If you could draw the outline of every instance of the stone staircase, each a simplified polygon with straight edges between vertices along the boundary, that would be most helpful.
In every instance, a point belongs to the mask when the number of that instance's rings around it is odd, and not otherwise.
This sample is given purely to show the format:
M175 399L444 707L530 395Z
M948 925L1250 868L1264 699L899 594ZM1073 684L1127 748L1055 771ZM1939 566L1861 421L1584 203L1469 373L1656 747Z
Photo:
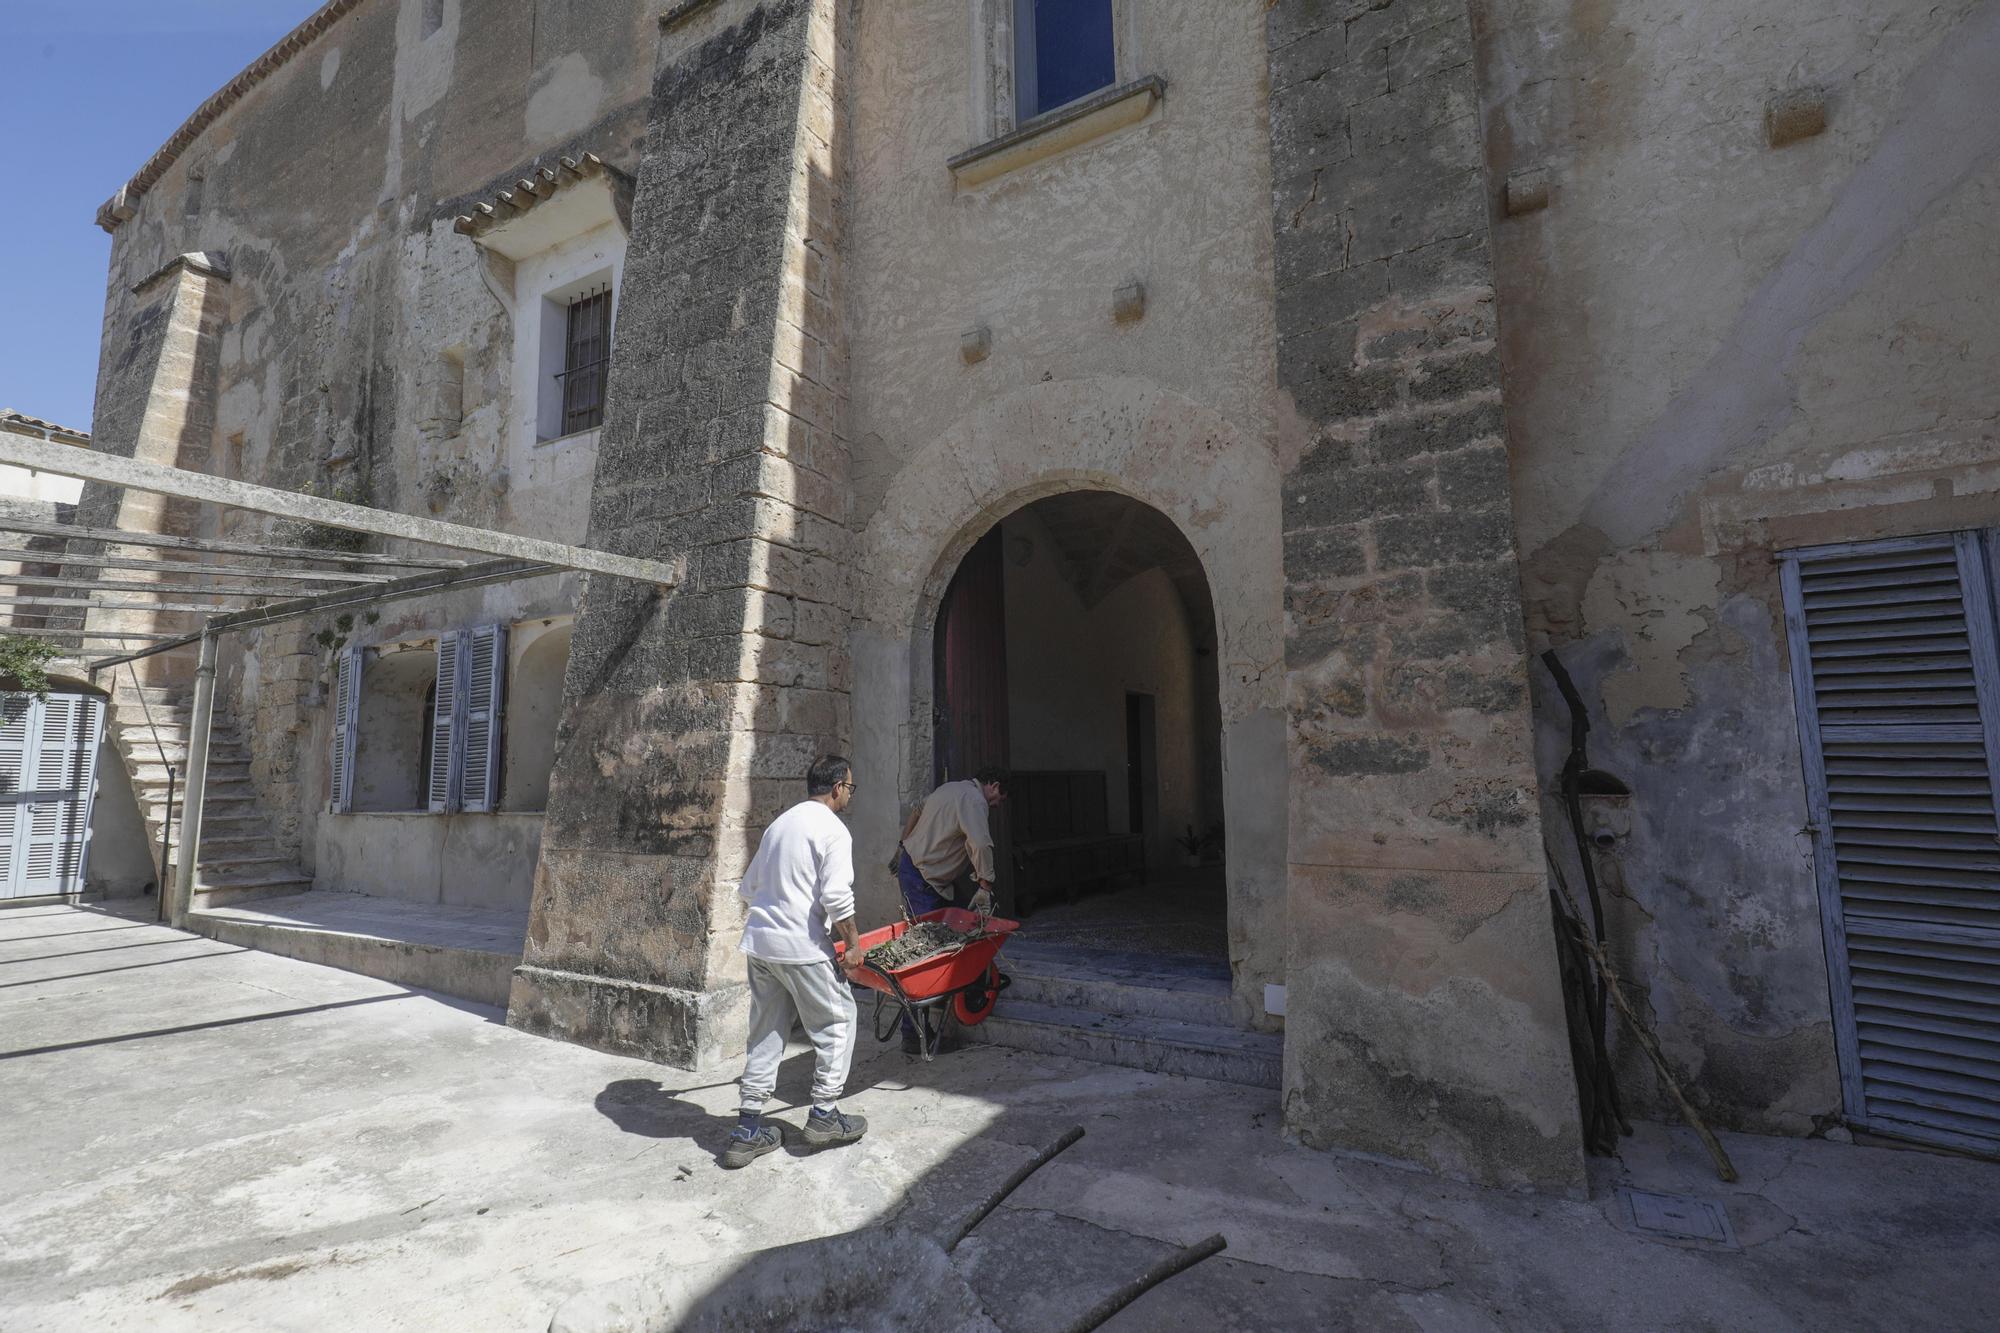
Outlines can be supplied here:
M1036 946L1025 938L1007 944L998 965L1013 980L985 1022L963 1030L968 1041L1272 1089L1281 1087L1282 1035L1243 1029L1233 1016L1228 964Z
M233 721L218 714L212 721L202 841L198 853L192 911L308 890L313 883L279 847L269 831L271 821L259 802L251 778L249 753ZM179 854L188 734L191 718L191 687L137 686L127 683L114 689L107 720L108 731L130 777L156 865L166 812L169 763L177 772L173 804L174 853Z

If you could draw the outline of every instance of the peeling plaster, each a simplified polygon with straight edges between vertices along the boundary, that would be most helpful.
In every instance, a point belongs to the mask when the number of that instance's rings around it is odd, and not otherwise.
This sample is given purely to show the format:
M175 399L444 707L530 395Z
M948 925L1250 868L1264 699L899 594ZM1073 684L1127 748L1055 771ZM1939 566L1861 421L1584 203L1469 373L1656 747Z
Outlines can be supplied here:
M1712 561L1659 550L1624 552L1598 566L1583 595L1583 616L1588 625L1618 625L1625 639L1626 665L1603 681L1605 709L1613 726L1624 726L1642 708L1679 709L1691 701L1682 656L1709 624L1704 610L1715 605L1718 597L1718 573Z

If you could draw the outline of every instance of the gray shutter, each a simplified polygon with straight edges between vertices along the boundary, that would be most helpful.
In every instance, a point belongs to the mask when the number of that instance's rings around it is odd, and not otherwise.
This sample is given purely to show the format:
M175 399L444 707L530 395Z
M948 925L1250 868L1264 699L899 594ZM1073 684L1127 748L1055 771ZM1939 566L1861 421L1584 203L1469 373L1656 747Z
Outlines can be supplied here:
M336 661L330 771L330 804L334 813L346 813L351 809L355 759L359 725L360 689L363 672L362 651L358 646L342 649Z
M33 797L17 808L24 827L19 832L16 890L22 897L79 892L87 839L90 789L94 776L97 741L101 725L101 701L94 696L52 694L31 710L29 745L22 781Z
M436 687L431 728L430 770L426 777L428 810L434 813L446 813L456 808L456 784L454 780L458 766L457 738L463 733L459 723L463 692L463 633L447 631L438 638Z
M507 634L505 626L493 625L468 631L464 641L465 669L463 755L461 766L462 795L461 808L468 812L489 812L496 809L499 795L501 718L503 701Z
M1967 533L1792 553L1784 563L1787 621L1815 840L1815 853L1846 1110L1850 1121L1877 1132L1989 1152L2000 1145L2000 834L1994 776L2000 765L2000 669L1989 571L1978 538Z
M24 782L32 746L33 731L39 724L34 697L26 694L8 694L0 697L0 897L20 896L23 891L16 885L16 872L20 862L20 840L26 824L23 792L32 789L32 781Z

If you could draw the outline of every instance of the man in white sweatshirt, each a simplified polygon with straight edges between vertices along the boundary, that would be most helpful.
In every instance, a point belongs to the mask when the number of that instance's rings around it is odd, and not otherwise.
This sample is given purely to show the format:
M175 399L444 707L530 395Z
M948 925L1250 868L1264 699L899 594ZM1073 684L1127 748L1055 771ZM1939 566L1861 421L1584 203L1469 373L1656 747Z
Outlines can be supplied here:
M816 1148L854 1142L866 1132L865 1118L840 1112L837 1105L851 1066L858 1012L843 965L836 963L832 940L837 937L846 947L844 967L850 973L861 965L854 914L852 837L841 818L855 791L851 764L843 756L823 755L807 773L808 799L790 808L768 826L738 891L748 908L740 949L747 956L751 1009L738 1124L725 1147L720 1164L733 1170L783 1145L780 1125L761 1123L762 1108L773 1091L784 1048L795 1019L803 1024L817 1054L811 1106L803 1132L806 1143Z

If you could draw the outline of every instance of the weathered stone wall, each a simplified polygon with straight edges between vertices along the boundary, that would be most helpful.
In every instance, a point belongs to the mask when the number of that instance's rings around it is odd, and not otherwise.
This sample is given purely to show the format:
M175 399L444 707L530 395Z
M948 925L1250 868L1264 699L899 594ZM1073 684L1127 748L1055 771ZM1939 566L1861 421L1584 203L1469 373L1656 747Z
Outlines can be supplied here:
M2000 6L1984 0L1917 6L1835 0L1810 6L1763 0L1700 12L1538 0L1481 0L1481 85L1493 178L1544 172L1549 206L1496 225L1504 371L1532 647L1557 646L1592 706L1592 761L1631 785L1630 831L1606 859L1615 949L1697 1103L1723 1124L1802 1133L1840 1104L1775 550L1994 523L2000 460L2000 256L1991 221L2000 198ZM1769 101L1818 89L1826 132L1774 148L1764 119ZM1566 716L1551 692L1541 711L1542 774L1552 783L1566 745ZM1627 1048L1622 1076L1642 1112L1669 1114L1647 1063Z
M609 413L592 497L591 544L684 562L684 583L668 598L639 585L594 579L577 618L528 946L508 1011L512 1025L689 1066L710 1062L739 1040L743 1001L736 885L765 823L804 795L802 777L814 754L845 743L849 598L844 336L841 327L844 38L836 0L725 0L667 32L638 182L624 312L616 333Z
M1308 1142L1374 1151L1490 1181L1574 1187L1581 1182L1580 1141L1536 809L1480 125L1475 96L1472 32L1463 0L1281 0L1268 15L1279 383L1296 416L1288 428L1284 521L1291 785L1286 1125Z
M368 0L329 8L330 21L203 129L112 213L113 243L97 410L101 447L126 451L148 409L148 377L134 371L135 348L147 346L159 293L132 293L131 287L182 252L213 251L225 260L233 279L211 302L216 345L201 390L209 415L176 462L272 485L573 542L584 534L587 484L552 498L545 478L588 474L589 439L516 457L504 428L514 394L535 389L510 382L515 312L507 263L488 259L451 225L455 215L554 156L594 151L615 167L636 163L658 34L653 8L636 4L501 5L445 0L438 29L426 32L425 5ZM329 643L371 641L377 625L330 619L226 643L218 707L239 720L253 752L253 774L287 848L310 864L313 826L324 807ZM396 620L436 629L497 620L547 607L546 589L500 589L397 606ZM175 530L230 537L317 541L321 534L209 507L178 516ZM438 381L448 352L462 367L462 396Z

